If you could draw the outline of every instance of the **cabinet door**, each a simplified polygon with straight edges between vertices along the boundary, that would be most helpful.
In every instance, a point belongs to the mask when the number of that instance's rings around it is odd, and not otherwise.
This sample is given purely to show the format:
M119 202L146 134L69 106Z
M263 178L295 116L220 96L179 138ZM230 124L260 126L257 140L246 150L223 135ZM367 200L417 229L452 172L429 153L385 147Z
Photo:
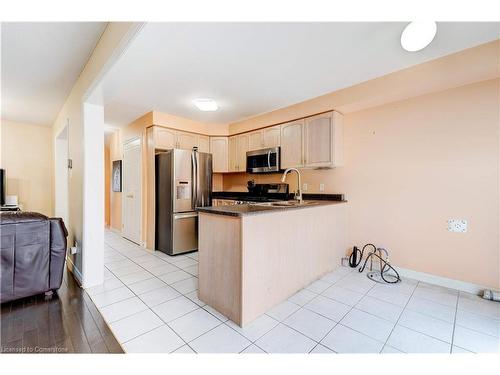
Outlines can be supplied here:
M328 167L332 166L333 160L333 148L334 146L332 112L304 119L305 120L304 131L304 163L306 167Z
M196 134L183 132L178 132L177 144L177 148L187 150L192 150L193 148L198 146L198 137Z
M177 132L169 129L159 127L155 127L155 147L161 149L171 149L176 148L177 140Z
M304 120L281 124L281 168L296 167L303 167L303 136Z
M234 172L238 171L238 138L237 136L233 136L228 138L228 171L230 172Z
M280 126L278 125L279 126L274 126L263 130L263 137L264 147L267 148L277 147L281 145L280 138Z
M241 172L246 170L246 154L249 149L249 136L245 134L242 134L237 137L238 140L237 145L237 150L236 154L237 156L237 170Z
M210 152L212 153L213 173L221 173L228 172L228 137L210 137Z
M262 131L258 131L254 132L248 133L248 147L250 151L257 150L264 148L263 143L263 135Z
M198 138L198 151L201 152L209 153L210 151L210 141L208 136L199 135Z

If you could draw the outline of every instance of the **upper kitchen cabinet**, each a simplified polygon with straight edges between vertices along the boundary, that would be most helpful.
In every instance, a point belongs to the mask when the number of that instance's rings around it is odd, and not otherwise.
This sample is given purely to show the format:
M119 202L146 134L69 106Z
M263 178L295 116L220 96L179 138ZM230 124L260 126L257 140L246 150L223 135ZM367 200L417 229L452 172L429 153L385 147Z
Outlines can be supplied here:
M248 139L248 150L251 151L257 150L265 148L264 143L263 134L262 130L258 130L260 131L250 132L252 133L247 133Z
M246 171L246 152L248 151L249 141L249 136L246 134L241 134L243 135L233 136L228 138L228 143L229 153L228 151L229 159L229 172L242 172Z
M158 126L154 126L154 139L155 147L159 149L171 149L176 148L177 142L177 132L173 130L167 128L163 128Z
M342 115L336 112L326 113L287 123L281 125L281 164L282 168L294 167L311 168L329 168L341 165L342 161L342 122L343 120Z
M304 163L303 149L304 137L304 120L299 120L287 123L281 125L281 168L298 167L302 167Z
M207 136L199 135L198 138L198 151L201 152L209 153L210 151L210 138Z
M280 137L281 139L280 129L282 128L278 125L247 133L248 139L248 151L252 151L267 148L277 147L280 146Z
M263 129L263 142L264 148L270 148L277 147L281 145L281 128L278 124L277 126L275 126Z
M237 147L237 155L238 165L237 163L238 169L236 169L240 172L246 171L246 154L248 150L249 152L249 136L246 134L242 134L237 137L238 138Z
M336 112L329 112L304 119L304 166L312 168L329 167L334 167L342 164L342 123L343 119L342 115Z
M198 136L197 134L182 132L177 132L177 144L176 148L187 150L192 150L194 146L195 147L198 147Z
M210 137L210 151L212 154L212 167L214 173L221 173L228 172L228 137Z
M237 142L238 142L237 136L232 136L228 138L228 171L231 172L237 172L238 168Z
M154 132L155 148L160 149L175 149L173 148L191 150L196 146L200 152L209 152L209 137L193 133L180 131L175 130L158 126L153 126Z

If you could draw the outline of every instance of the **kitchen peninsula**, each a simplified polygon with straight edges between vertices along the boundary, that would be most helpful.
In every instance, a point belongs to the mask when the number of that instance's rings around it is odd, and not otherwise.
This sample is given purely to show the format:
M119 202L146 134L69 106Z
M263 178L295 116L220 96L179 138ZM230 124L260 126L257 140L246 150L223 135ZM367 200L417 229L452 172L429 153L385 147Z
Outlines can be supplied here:
M310 283L340 265L340 260L346 250L346 201L309 201L305 200L302 204L287 201L283 202L255 204L247 204L199 208L199 299L206 303L239 325L244 326Z

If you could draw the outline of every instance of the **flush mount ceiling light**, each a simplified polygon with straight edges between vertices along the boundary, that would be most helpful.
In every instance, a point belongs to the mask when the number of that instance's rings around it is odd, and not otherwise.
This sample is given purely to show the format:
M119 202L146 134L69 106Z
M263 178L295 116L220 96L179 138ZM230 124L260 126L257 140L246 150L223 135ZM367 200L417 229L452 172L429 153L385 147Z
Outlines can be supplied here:
M215 100L207 98L199 98L201 99L196 99L194 100L194 104L199 110L204 111L214 111L218 110L218 106Z
M426 47L431 43L435 36L437 31L437 26L436 22L432 21L421 21L419 22L410 22L405 28L402 33L401 38L401 44L403 48L407 51L413 52L421 50Z

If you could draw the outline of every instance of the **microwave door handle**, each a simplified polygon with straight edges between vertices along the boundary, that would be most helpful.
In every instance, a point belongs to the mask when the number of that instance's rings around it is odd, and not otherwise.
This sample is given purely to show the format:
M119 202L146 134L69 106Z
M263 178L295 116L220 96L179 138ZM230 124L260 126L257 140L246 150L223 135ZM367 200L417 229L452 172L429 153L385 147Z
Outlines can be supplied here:
M268 153L267 157L268 155L267 161L268 159L268 168L270 169L271 167L270 162L271 154L271 150L269 150Z

